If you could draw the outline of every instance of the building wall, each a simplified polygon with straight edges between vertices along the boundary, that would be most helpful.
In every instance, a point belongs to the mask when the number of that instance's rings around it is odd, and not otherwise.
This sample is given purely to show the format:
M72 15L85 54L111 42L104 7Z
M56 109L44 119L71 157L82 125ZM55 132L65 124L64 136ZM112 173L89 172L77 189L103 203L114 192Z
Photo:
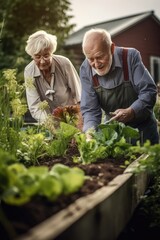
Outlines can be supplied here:
M160 58L160 24L153 19L153 17L149 17L131 27L123 32L119 33L119 35L115 36L112 37L113 42L118 46L131 47L137 48L141 53L142 59L145 65L150 72L150 56L159 56ZM66 47L66 51L71 51L72 53L72 59L71 59L73 63L78 70L85 57L84 56L82 52L82 48L81 45L76 45L74 46Z
M149 18L137 24L131 28L116 36L112 38L116 45L120 46L137 48L141 53L143 62L150 72L150 56L159 56L160 58L160 25L151 18Z

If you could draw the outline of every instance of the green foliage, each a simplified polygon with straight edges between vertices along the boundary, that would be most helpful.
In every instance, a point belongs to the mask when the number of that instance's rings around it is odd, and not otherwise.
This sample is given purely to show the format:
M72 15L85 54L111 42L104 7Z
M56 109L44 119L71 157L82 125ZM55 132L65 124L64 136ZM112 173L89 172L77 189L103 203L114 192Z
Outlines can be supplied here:
M8 204L17 205L21 205L26 203L34 198L39 197L47 198L51 201L55 201L59 196L70 194L78 190L83 184L85 179L84 172L80 169L76 167L72 169L66 166L60 164L56 165L49 170L48 167L32 165L38 165L39 158L53 156L61 156L65 154L74 136L78 147L80 156L73 156L74 161L80 162L83 164L88 164L107 157L113 157L116 159L123 156L129 164L131 157L133 161L135 154L144 154L148 156L141 160L141 166L137 171L146 170L152 172L156 177L160 170L160 148L158 144L153 146L146 142L144 146L131 146L131 138L137 139L139 135L137 130L123 124L115 122L105 125L101 124L97 132L91 132L92 138L90 141L86 141L86 135L81 133L79 129L64 122L60 122L58 126L54 125L53 117L47 120L47 124L26 128L23 124L23 116L26 110L26 103L23 97L24 86L17 83L17 73L15 69L9 69L1 74L0 88L1 92L0 99L0 199ZM74 109L71 108L72 119L67 113L67 121L74 123ZM160 194L156 191L155 200ZM156 185L158 190L159 185Z
M151 174L155 176L155 177L160 175L160 144L150 145L151 144L147 142L144 146L141 147L141 153L142 151L145 155L145 158L142 158L139 163L141 163L140 164L137 169L138 171L142 171L146 170L150 172Z
M48 145L48 147L46 151L49 156L63 156L65 153L68 147L71 140L78 131L79 133L79 131L76 127L72 126L71 125L64 122L60 122L60 126L55 133L54 138Z
M60 180L62 183L63 189L63 193L66 195L70 194L79 190L79 188L83 185L85 178L85 176L83 170L77 167L69 168L69 167L62 164L57 164L53 166L50 172L51 174L60 176Z
M77 103L77 105L71 105L62 107L58 107L55 109L54 109L52 114L55 120L67 123L71 125L72 125L76 126L78 121L80 109L80 107Z
M117 134L117 135L114 140L119 140L123 137L127 140L125 141L130 141L131 138L137 139L139 138L139 134L138 129L133 128L124 124L123 123L114 121L115 122L111 122L108 124L101 124L100 123L99 128L102 129L102 132L106 130L103 129L107 129L108 134L113 135L112 131L113 132L114 130ZM111 129L111 133L109 133L110 130L108 129Z
M7 174L6 166L8 166L15 163L17 161L15 157L16 156L11 155L13 154L8 153L1 149L0 150L0 196L1 194L8 185L8 181Z
M113 122L115 123L104 124L100 124L99 127L98 131L91 130L89 134L92 136L92 140L87 141L86 138L85 134L82 133L75 136L76 141L78 145L78 148L80 153L80 157L74 157L74 161L79 161L83 163L84 164L86 164L97 161L98 157L102 159L108 156L108 157L119 158L123 156L128 156L128 158L130 157L129 150L132 145L126 140L129 140L133 138L138 138L139 136L138 130L130 127L118 122Z
M160 176L157 175L153 182L152 186L150 186L150 194L143 199L144 207L144 208L146 212L150 217L150 228L155 227L160 227Z
M139 134L138 130L124 124L120 122L115 122L117 121L106 124L100 124L99 127L100 130L93 136L104 145L108 146L107 151L109 156L116 158L119 157L124 156L127 154L128 156L128 152L131 146L131 139L137 139L139 138Z
M30 58L26 55L25 51L25 47L26 41L29 35L38 30L44 30L48 31L52 34L55 34L58 38L58 48L61 49L64 41L69 34L73 29L74 25L70 23L70 19L73 17L70 13L70 1L66 0L34 0L36 1L28 0L13 0L15 1L7 0L1 0L0 17L0 23L1 33L0 40L1 38L0 47L0 58L4 60L0 62L0 68L6 68L17 67L19 70L19 72L22 71L27 62Z
M159 228L160 224L160 197L160 144L150 145L150 143L148 142L144 144L144 146L139 149L141 153L144 153L144 157L142 157L139 161L139 165L135 170L135 172L140 172L145 171L150 175L152 180L151 183L152 183L149 188L149 194L144 197L143 202L143 206L146 212L150 217L150 227L158 226Z
M24 86L21 85L17 83L16 76L16 70L14 69L9 69L7 70L2 72L0 78L0 93L1 91L0 98L0 144L1 148L13 154L16 154L17 148L20 142L20 140L19 131L23 124L23 116L24 114L27 110L27 106L25 101L22 97L24 89Z
M40 196L45 197L51 201L55 201L61 194L69 194L79 190L79 189L83 184L85 179L83 170L76 168L71 168L67 167L62 164L57 164L49 171L47 167L43 166L36 166L38 167L31 166L30 168L26 168L23 164L17 163L11 163L11 160L9 165L6 164L6 161L1 161L0 169L4 171L4 174L0 171L0 176L2 181L0 183L0 199L8 204L15 205L20 205L24 204L29 201L36 196ZM4 155L8 159L10 155L7 156L5 152Z
M42 133L33 133L29 132L29 135L27 129L26 131L25 130L21 132L20 133L21 141L18 148L17 149L17 155L16 155L19 161L23 163L27 166L34 165L38 164L38 159L46 155L47 143L45 140L45 133L41 132Z
M78 147L80 153L80 157L78 157L74 156L73 158L74 162L82 162L84 164L88 164L94 162L96 162L99 158L103 159L103 158L107 157L106 146L101 145L96 139L92 139L89 141L86 140L86 135L84 133L80 133L80 134L75 135L75 137Z

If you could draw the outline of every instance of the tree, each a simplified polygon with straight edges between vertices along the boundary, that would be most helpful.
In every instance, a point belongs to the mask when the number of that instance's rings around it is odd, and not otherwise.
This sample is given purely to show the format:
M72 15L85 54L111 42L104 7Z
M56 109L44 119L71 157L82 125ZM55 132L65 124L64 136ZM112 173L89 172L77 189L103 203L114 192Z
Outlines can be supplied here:
M24 0L1 0L0 19L0 32L1 36L0 49L0 58L4 60L0 62L0 69L7 68L11 68L18 64L21 66L24 65L25 60L28 56L26 58L25 47L26 41L29 35L38 30L45 30L51 33L56 35L58 39L58 49L61 49L64 41L68 36L73 29L75 25L69 23L70 19L74 16L68 14L71 10L70 5L70 0Z

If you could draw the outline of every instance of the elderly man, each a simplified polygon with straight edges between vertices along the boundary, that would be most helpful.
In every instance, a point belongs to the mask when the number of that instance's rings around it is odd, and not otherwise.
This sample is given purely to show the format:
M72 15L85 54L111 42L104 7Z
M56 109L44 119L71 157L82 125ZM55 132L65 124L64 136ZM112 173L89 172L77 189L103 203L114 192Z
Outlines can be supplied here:
M90 128L95 128L96 130L97 125L101 123L102 113L102 108L106 115L106 119L109 119L119 121L138 129L143 137L143 141L150 140L151 144L159 143L159 137L157 127L157 122L153 112L153 108L156 102L157 88L151 76L143 64L140 53L136 49L119 47L115 46L111 39L110 33L103 29L91 29L85 33L82 45L83 52L86 58L80 68L80 77L82 86L81 109L84 121L83 131L87 133Z

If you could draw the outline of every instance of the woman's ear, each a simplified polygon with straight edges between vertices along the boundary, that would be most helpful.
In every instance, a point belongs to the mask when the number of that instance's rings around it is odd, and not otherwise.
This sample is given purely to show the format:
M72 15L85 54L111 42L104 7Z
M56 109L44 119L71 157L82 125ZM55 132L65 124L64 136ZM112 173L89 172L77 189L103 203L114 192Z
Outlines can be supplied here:
M111 48L111 54L113 55L115 47L115 45L112 41Z

